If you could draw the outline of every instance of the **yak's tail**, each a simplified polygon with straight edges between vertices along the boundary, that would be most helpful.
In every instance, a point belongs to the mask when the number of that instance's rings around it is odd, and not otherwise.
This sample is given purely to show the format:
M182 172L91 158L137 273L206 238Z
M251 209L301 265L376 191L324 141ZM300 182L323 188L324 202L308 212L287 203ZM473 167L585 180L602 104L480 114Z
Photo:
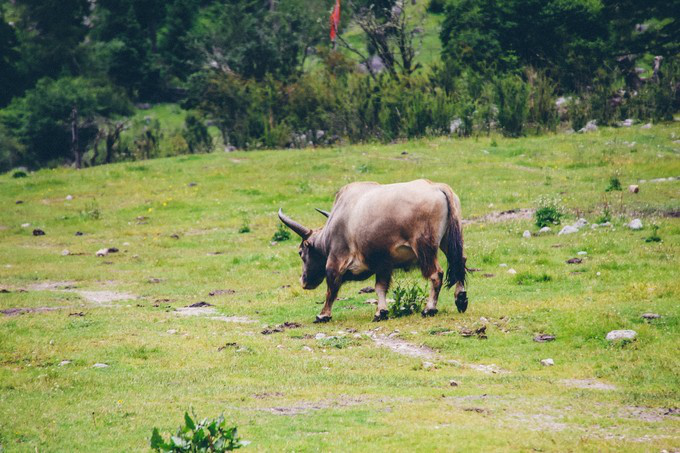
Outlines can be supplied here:
M441 190L446 196L448 207L448 211L447 228L445 233L444 248L443 250L447 258L448 264L445 280L446 287L450 288L457 283L465 284L467 271L464 254L464 245L461 219L460 202L449 186L442 184Z

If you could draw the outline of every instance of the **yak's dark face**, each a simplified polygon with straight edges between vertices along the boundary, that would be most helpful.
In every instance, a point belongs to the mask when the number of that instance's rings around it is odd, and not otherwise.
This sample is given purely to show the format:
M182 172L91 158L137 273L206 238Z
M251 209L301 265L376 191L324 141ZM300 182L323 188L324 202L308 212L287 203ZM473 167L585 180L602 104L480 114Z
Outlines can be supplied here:
M300 281L303 288L308 290L317 288L324 280L326 275L326 265L327 257L320 252L317 248L315 248L312 241L305 239L302 242L299 248L299 254L303 262L303 267Z

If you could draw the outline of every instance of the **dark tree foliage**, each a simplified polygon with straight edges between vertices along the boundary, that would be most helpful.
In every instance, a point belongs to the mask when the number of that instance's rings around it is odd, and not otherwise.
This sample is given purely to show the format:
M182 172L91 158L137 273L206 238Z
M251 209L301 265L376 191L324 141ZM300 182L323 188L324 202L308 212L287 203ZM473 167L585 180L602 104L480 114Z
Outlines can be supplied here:
M4 87L0 91L0 107L5 106L11 99L15 95L21 91L21 84L17 64L19 57L19 53L17 49L18 42L16 38L15 30L7 23L0 9L0 87Z

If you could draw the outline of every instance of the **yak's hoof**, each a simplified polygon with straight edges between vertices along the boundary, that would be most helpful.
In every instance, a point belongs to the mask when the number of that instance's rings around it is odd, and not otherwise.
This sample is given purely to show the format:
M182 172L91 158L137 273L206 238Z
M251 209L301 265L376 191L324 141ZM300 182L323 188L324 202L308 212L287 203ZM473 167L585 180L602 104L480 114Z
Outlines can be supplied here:
M468 300L467 296L466 291L461 291L456 297L455 303L459 313L464 313L466 310L468 306Z
M385 320L389 319L388 318L389 311L387 310L381 310L380 309L379 314L376 314L373 319L373 322L379 322Z
M422 317L432 317L434 316L438 313L438 309L434 308L435 309L424 309L421 314L422 314Z
M330 316L321 316L317 315L315 320L314 323L326 323L330 321L331 321L332 317Z

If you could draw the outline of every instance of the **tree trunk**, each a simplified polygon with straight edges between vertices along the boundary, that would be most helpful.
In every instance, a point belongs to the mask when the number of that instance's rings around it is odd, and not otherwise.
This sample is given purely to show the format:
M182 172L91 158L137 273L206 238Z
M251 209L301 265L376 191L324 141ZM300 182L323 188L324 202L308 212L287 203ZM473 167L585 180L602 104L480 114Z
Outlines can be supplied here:
M71 146L75 161L75 167L79 170L82 166L82 156L80 151L79 142L78 117L78 111L76 106L73 106L71 114L71 131L72 137Z

